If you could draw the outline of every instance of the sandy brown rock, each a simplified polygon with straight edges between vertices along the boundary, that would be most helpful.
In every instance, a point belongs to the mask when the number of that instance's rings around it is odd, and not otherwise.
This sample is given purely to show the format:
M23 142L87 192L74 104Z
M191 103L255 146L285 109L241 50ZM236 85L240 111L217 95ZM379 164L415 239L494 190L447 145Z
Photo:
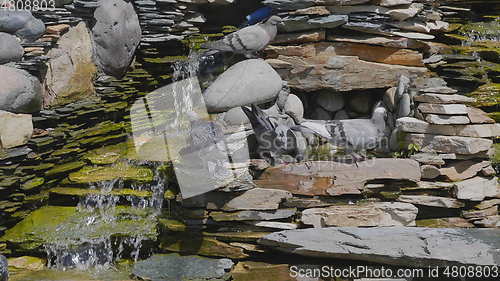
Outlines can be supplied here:
M439 169L440 174L450 181L458 181L463 180L474 177L476 175L485 167L490 165L490 161L475 162L477 161L466 160L468 161L463 161L457 162L450 164L446 167Z

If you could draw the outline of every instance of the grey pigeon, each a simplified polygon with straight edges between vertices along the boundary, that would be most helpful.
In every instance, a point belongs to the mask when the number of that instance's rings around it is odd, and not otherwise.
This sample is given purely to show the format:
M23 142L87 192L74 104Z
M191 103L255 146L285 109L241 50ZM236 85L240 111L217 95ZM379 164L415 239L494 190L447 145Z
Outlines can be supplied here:
M286 116L269 116L257 106L251 105L252 110L242 106L242 109L249 119L252 125L258 144L257 153L264 159L273 165L285 162L283 158L284 155L288 155L294 157L296 161L302 161L305 150L305 142L304 138L299 132L294 130L295 124L290 118L286 118Z
M307 133L313 133L318 136L327 140L333 144L343 148L355 158L357 157L355 151L364 151L378 149L382 148L390 131L387 125L387 109L379 103L375 108L370 119L358 119L336 120L320 121L322 120L305 120L297 127L301 131Z
M228 35L220 40L203 44L202 48L213 50L243 54L248 57L254 57L256 52L264 49L277 35L277 24L281 23L282 19L277 16L271 16L267 21L250 26L244 28Z

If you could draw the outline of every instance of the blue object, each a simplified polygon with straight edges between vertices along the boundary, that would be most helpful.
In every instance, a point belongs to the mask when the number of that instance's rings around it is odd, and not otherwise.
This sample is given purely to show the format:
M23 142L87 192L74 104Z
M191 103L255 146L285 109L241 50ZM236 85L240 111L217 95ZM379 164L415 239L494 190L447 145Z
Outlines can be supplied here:
M273 9L273 8L265 6L255 11L246 17L246 22L243 24L244 26L253 25L264 20L268 18L272 15Z

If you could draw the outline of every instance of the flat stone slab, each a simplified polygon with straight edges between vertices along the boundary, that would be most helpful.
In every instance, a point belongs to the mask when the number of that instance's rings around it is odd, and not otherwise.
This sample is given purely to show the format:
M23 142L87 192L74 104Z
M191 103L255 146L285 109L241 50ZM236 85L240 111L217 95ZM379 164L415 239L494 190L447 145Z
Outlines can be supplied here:
M420 146L422 152L454 153L468 155L484 152L489 150L493 143L492 140L488 139L468 137L435 135L431 134L415 134L411 133L406 135L406 142L416 144Z
M262 211L248 210L233 212L211 212L210 217L215 221L247 221L268 220L272 220L289 218L295 214L296 210L295 208L289 208L285 209L280 209L272 211Z
M461 265L498 265L500 261L500 229L457 229L447 228L393 227L362 228L350 227L332 227L329 228L290 230L273 233L263 237L259 240L260 244L273 247L281 251L309 257L329 258L355 260L414 267Z
M459 115L463 114L464 115L468 113L467 107L465 105L459 104L438 104L426 103L422 103L418 106L418 110L419 110L423 113L443 114L452 115Z
M156 254L145 260L139 261L134 264L133 271L133 275L144 280L228 280L230 277L229 272L233 266L234 263L229 259L225 258L221 259L213 259L197 256L181 256L177 254L168 254L166 255Z
M409 159L377 158L362 162L358 162L357 165L328 161L316 161L304 163L290 164L282 166L268 168L255 182L259 186L272 189L280 189L289 191L294 194L307 195L328 195L359 194L365 183L370 180L383 179L408 180L418 182L421 177L419 165L417 161Z
M467 103L473 102L476 100L473 98L467 97L462 95L454 94L440 94L430 93L426 93L424 94L418 95L414 97L414 100L420 102L426 103L441 104Z
M497 197L499 194L498 183L498 179L495 177L491 178L476 177L459 182L455 183L454 193L457 199L461 199L475 201L481 201L487 197Z
M368 204L352 205L347 205L333 206L325 208L314 208L303 210L301 220L305 225L312 225L316 228L331 226L355 226L359 227L378 226L414 226L416 217L418 212L417 208L411 204L396 202L377 202Z
M445 197L434 196L420 195L400 195L397 200L401 202L411 203L417 205L437 207L448 208L460 208L465 206L464 203L456 199Z
M404 117L398 119L396 122L396 126L404 132L415 133L455 136L472 137L480 137L482 138L500 136L500 124L484 124L462 125L449 125L431 124L422 120L411 117ZM461 117L468 118L464 116L453 116L450 118Z
M443 125L454 125L458 124L460 125L467 124L471 123L469 118L466 116L453 116L447 115L427 114L425 120L428 122L432 124Z

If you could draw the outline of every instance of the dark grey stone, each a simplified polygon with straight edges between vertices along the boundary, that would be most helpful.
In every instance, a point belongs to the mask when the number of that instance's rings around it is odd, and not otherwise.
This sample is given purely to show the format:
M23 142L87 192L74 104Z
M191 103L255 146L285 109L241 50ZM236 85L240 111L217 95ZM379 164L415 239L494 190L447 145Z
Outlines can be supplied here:
M25 71L16 68L0 65L0 76L2 79L2 83L8 86L0 87L0 110L3 110L15 113L32 113L40 111L42 103L42 95L40 82L36 78Z
M10 62L19 61L22 57L24 53L24 49L22 47L20 43L16 38L16 37L6 33L0 33L0 64L2 64Z
M396 265L416 267L462 265L500 265L500 242L498 238L500 234L500 229L461 229L439 228L401 227L385 227L367 228L345 227L331 227L314 229L292 230L273 233L266 236L259 240L260 244L273 247L285 252L311 257L357 260Z
M96 23L92 30L97 60L97 63L105 73L115 77L120 78L124 75L133 59L135 51L140 42L142 33L138 17L131 2L122 0L100 0L100 6L95 10L94 15Z
M147 259L136 263L133 268L133 275L140 278L142 280L165 281L170 281L183 280L187 281L192 280L210 280L214 281L221 280L228 280L230 276L229 272L234 264L231 260L226 258L220 259L213 259L197 256L181 256L178 254L159 255L154 255Z
M45 31L45 24L41 20L37 19L28 11L18 11L0 10L0 32L5 32L17 35L19 37L28 41L34 41L42 36Z
M7 281L8 279L8 266L7 259L2 255L0 255L0 281Z

